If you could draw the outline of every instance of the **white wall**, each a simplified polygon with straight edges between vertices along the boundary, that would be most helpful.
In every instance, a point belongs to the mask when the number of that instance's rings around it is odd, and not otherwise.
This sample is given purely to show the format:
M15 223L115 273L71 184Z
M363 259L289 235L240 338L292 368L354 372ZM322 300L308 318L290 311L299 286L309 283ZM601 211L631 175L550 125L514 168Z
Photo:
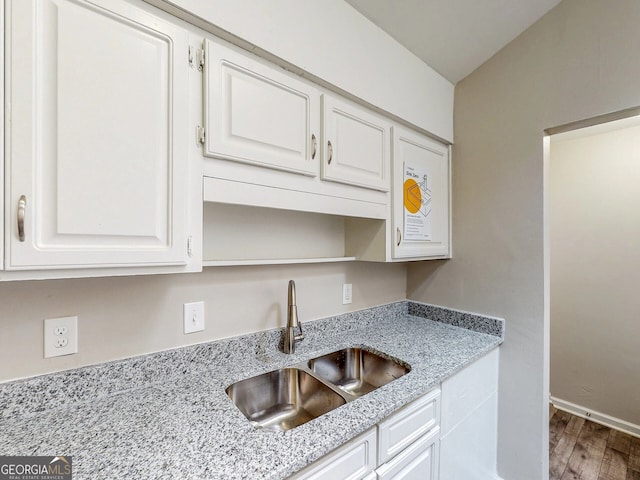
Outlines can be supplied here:
M408 297L414 299L506 318L506 338L501 350L499 400L498 471L505 480L538 480L548 475L548 378L545 372L546 355L545 336L543 184L543 129L640 104L640 34L640 3L636 0L565 0L458 85L455 92L453 170L453 259L449 261L410 265L408 275Z
M176 7L172 13L180 15L186 10L207 21L223 32L228 32L265 52L297 67L314 80L320 79L448 141L452 140L453 85L358 12L343 0L270 0L266 1L246 0L144 0L149 3L167 8Z
M551 317L551 396L640 426L640 320L638 316L638 288L640 278L640 125L581 138L552 142L550 167Z
M302 322L400 300L406 299L406 267L402 265L359 263L344 263L282 266L206 268L203 273L130 277L121 277L0 283L0 382L23 377L87 365L282 326L286 323L287 284L289 279L296 280L298 313ZM43 359L43 319L79 315L79 354ZM182 303L205 300L206 327L204 332L187 335L182 334ZM353 304L342 305L342 283L353 283Z

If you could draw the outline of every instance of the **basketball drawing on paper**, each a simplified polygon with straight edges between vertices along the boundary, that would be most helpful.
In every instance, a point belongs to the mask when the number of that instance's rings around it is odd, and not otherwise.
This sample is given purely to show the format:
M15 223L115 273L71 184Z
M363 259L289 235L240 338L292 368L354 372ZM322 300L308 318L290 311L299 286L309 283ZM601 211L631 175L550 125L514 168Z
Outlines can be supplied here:
M427 176L426 173L423 177L422 182L418 183L415 179L411 178L406 179L404 183L404 206L406 210L412 214L416 214L420 213L423 217L428 217L431 211L431 192L428 186Z

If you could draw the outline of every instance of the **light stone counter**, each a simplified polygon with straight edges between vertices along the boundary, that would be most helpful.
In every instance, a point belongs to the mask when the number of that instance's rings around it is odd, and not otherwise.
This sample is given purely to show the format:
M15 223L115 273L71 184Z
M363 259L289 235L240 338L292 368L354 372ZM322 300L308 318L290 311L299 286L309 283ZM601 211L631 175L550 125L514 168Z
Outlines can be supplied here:
M73 458L74 480L117 479L283 479L366 430L500 344L504 335L502 320L405 301L303 324L306 337L293 356L279 351L281 329L273 330L0 385L0 455L67 455ZM402 360L412 367L408 374L360 398L288 432L274 432L254 428L225 394L225 388L234 382L350 346L365 346Z

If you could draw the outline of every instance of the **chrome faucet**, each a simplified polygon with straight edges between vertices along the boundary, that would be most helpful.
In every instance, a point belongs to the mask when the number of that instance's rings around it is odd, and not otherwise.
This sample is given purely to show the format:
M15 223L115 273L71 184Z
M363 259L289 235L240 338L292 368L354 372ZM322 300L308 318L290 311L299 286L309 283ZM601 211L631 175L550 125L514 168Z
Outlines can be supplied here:
M295 346L296 342L302 341L304 338L301 325L298 319L296 300L295 282L290 279L288 286L288 297L287 320L287 325L285 330L284 347L284 353L290 354L295 353ZM300 332L297 336L295 333L295 328L298 327Z

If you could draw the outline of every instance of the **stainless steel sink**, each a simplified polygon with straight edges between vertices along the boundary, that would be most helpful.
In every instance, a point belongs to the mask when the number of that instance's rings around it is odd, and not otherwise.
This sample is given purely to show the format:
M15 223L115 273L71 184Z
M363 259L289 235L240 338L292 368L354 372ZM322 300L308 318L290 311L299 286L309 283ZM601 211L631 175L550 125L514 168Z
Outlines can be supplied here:
M378 388L408 373L411 369L395 361L361 348L347 348L310 360L308 366L317 376L333 384L351 395L361 396Z
M353 347L341 350L286 368L270 372L237 382L227 388L226 393L243 414L257 427L271 430L284 431L297 427L404 375L410 371L410 367L362 348Z
M227 394L244 415L258 427L272 430L283 431L292 429L324 414L346 403L345 399L310 374L297 368L285 368L234 383L226 389Z

